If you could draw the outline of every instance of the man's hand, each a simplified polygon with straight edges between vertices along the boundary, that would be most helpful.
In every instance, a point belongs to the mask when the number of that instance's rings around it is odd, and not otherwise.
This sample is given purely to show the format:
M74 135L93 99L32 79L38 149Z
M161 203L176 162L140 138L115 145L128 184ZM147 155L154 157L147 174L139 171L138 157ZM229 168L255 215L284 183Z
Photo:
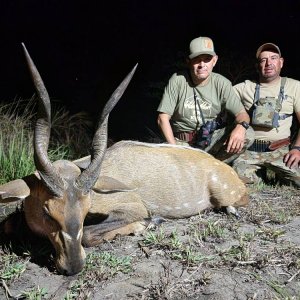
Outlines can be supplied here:
M242 125L238 124L237 125L234 129L233 129L229 138L228 143L226 140L227 146L227 147L226 151L229 153L237 153L241 152L244 146L246 130Z
M284 157L283 161L287 167L291 169L294 168L299 168L300 166L300 151L296 149L293 149L288 152L288 153L284 155Z

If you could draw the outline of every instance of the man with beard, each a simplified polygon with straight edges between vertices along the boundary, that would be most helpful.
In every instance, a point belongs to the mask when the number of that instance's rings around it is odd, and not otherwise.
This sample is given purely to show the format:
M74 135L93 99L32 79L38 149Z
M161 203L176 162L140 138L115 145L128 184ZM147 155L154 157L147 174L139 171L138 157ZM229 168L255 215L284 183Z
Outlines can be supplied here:
M234 88L249 114L251 118L250 123L254 130L255 134L255 140L251 147L234 162L234 168L240 176L248 178L249 182L256 182L265 177L268 169L272 170L278 179L285 183L291 183L299 187L300 185L300 135L298 123L300 120L300 81L285 77L280 76L284 61L278 46L272 43L267 43L260 46L256 53L257 62L256 67L258 72L259 78L258 82L247 80L245 82L235 85ZM296 122L296 128L292 127L293 121L293 115Z

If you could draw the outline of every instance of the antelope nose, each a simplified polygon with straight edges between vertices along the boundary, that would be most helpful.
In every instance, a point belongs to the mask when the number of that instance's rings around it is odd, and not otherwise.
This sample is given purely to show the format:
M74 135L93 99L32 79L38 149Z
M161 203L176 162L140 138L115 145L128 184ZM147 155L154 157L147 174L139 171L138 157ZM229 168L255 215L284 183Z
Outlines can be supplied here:
M74 275L78 273L83 269L83 265L79 266L74 268L75 267L73 267L69 269L59 268L58 269L60 274L64 275L65 276L70 276Z
M75 260L71 260L69 263L65 264L60 264L58 263L56 264L58 272L63 275L67 276L71 276L76 274L80 272L83 269L84 265L84 260L78 259L73 259Z

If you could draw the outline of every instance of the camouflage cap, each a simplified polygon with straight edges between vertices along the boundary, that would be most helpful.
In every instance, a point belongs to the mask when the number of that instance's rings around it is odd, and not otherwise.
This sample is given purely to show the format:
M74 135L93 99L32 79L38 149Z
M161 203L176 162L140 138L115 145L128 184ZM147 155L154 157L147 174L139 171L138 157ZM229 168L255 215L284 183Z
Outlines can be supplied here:
M206 37L199 37L194 39L193 39L190 44L190 53L189 58L192 59L202 54L206 54L214 56L215 54L213 42L210 38Z
M257 49L256 56L257 60L258 59L260 54L262 53L260 52L267 51L271 51L279 54L280 58L281 56L281 52L278 46L272 43L266 43L262 45Z

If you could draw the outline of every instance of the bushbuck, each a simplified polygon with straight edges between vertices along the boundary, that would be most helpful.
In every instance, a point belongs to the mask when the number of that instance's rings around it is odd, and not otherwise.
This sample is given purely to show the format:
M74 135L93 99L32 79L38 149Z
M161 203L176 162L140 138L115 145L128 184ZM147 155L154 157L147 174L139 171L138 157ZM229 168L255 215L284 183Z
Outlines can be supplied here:
M212 207L236 207L245 205L249 202L246 187L231 167L200 150L188 147L160 144L155 144L132 141L120 141L107 149L107 123L109 114L122 95L132 77L136 67L131 71L112 95L103 110L93 139L91 156L85 157L72 162L63 160L52 163L49 159L47 153L50 134L50 100L43 81L23 44L26 59L39 99L39 105L34 137L34 159L37 171L33 174L0 186L0 196L1 202L15 201L17 199L24 199L24 210L26 221L33 232L48 237L56 251L55 263L59 272L66 275L71 275L81 271L84 265L85 253L83 246L93 246L104 240L112 239L118 234L123 235L140 233L157 216L165 218L185 218L196 214L205 209Z

